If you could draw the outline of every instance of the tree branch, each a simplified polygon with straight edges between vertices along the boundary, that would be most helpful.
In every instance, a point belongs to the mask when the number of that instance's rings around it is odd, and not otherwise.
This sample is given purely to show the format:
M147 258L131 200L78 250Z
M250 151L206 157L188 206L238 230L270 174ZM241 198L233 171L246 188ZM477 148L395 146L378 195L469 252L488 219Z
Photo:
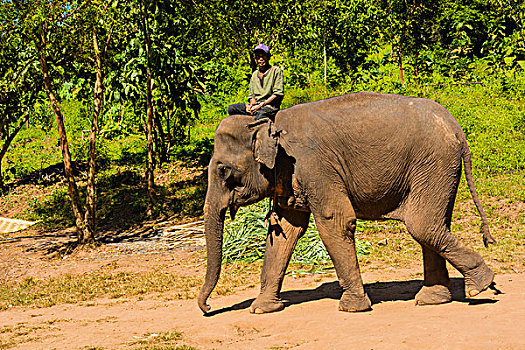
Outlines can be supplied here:
M109 46L109 42L110 42L113 31L115 24L115 22L112 23L114 24L112 24L109 32L107 38L106 43L105 41L104 48L102 53L102 57L105 61L107 51Z
M12 133L8 134L7 138L5 140L1 150L0 151L0 161L2 160L5 155L5 154L11 143L23 126L27 121L29 117L29 112L27 112L21 120L18 126L14 129Z
M11 83L15 85L16 85L23 75L23 73L29 66L30 65L38 60L38 58L36 57L27 62L26 64L20 72L20 75L19 73L17 78L16 76L13 81Z

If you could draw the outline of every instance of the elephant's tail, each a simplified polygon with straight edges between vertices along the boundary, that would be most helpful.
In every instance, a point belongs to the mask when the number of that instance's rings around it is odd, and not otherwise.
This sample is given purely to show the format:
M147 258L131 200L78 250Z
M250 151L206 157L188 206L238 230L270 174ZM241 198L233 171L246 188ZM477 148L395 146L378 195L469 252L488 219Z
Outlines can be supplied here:
M462 141L463 145L462 150L462 156L464 164L464 170L468 186L472 196L474 202L481 217L482 223L481 231L483 235L483 240L485 247L489 247L487 245L496 243L496 240L491 236L488 223L486 214L482 206L477 192L474 183L472 173L472 166L470 149L466 140L466 137L461 130L462 136Z

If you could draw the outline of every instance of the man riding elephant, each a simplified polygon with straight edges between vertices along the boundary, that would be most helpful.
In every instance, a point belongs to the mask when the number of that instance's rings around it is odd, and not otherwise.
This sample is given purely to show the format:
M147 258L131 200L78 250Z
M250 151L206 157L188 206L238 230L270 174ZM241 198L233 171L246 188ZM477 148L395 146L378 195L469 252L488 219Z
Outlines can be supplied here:
M253 115L257 121L262 118L269 118L273 120L280 107L284 94L284 82L282 70L279 67L270 65L269 61L271 56L270 49L265 44L260 44L255 47L254 52L255 60L259 69L254 71L250 80L249 87L249 94L248 99L249 103L239 103L228 106L228 115Z

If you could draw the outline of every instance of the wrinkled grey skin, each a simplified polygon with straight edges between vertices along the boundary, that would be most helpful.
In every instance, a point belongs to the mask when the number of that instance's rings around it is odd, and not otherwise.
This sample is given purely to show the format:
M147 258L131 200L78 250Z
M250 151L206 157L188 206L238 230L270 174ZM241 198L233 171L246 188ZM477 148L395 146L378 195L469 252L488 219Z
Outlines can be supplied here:
M277 209L267 238L260 293L249 309L255 313L273 312L284 308L279 295L285 271L297 241L306 230L310 212L314 217L320 236L334 264L343 293L338 308L343 311L363 311L371 308L371 303L364 290L356 255L354 235L357 218L371 220L394 219L404 222L409 232L422 247L424 263L424 285L416 297L416 304L437 304L450 301L449 277L445 264L447 260L464 275L466 296L473 296L490 286L494 276L479 254L466 247L450 233L451 218L463 162L468 184L483 221L483 237L486 245L494 242L488 230L487 221L472 181L470 153L464 134L457 122L442 106L430 100L364 92L295 106L279 112L274 123L264 120L256 122L249 116L232 116L224 119L216 130L214 153L209 166L207 195L205 205L205 227L207 247L207 267L206 278L198 299L199 308L205 313L210 310L207 300L219 278L221 265L223 226L227 207L233 217L239 207L253 203L272 195L277 188Z

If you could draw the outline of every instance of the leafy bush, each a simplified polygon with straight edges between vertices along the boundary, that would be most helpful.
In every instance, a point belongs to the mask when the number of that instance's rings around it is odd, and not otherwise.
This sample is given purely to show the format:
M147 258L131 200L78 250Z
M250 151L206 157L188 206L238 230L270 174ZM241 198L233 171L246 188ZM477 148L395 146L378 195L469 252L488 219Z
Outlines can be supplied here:
M177 159L182 161L186 163L190 163L194 165L207 166L209 163L213 153L213 139L209 138L203 138L197 140L192 143L181 145L175 149L172 153Z

